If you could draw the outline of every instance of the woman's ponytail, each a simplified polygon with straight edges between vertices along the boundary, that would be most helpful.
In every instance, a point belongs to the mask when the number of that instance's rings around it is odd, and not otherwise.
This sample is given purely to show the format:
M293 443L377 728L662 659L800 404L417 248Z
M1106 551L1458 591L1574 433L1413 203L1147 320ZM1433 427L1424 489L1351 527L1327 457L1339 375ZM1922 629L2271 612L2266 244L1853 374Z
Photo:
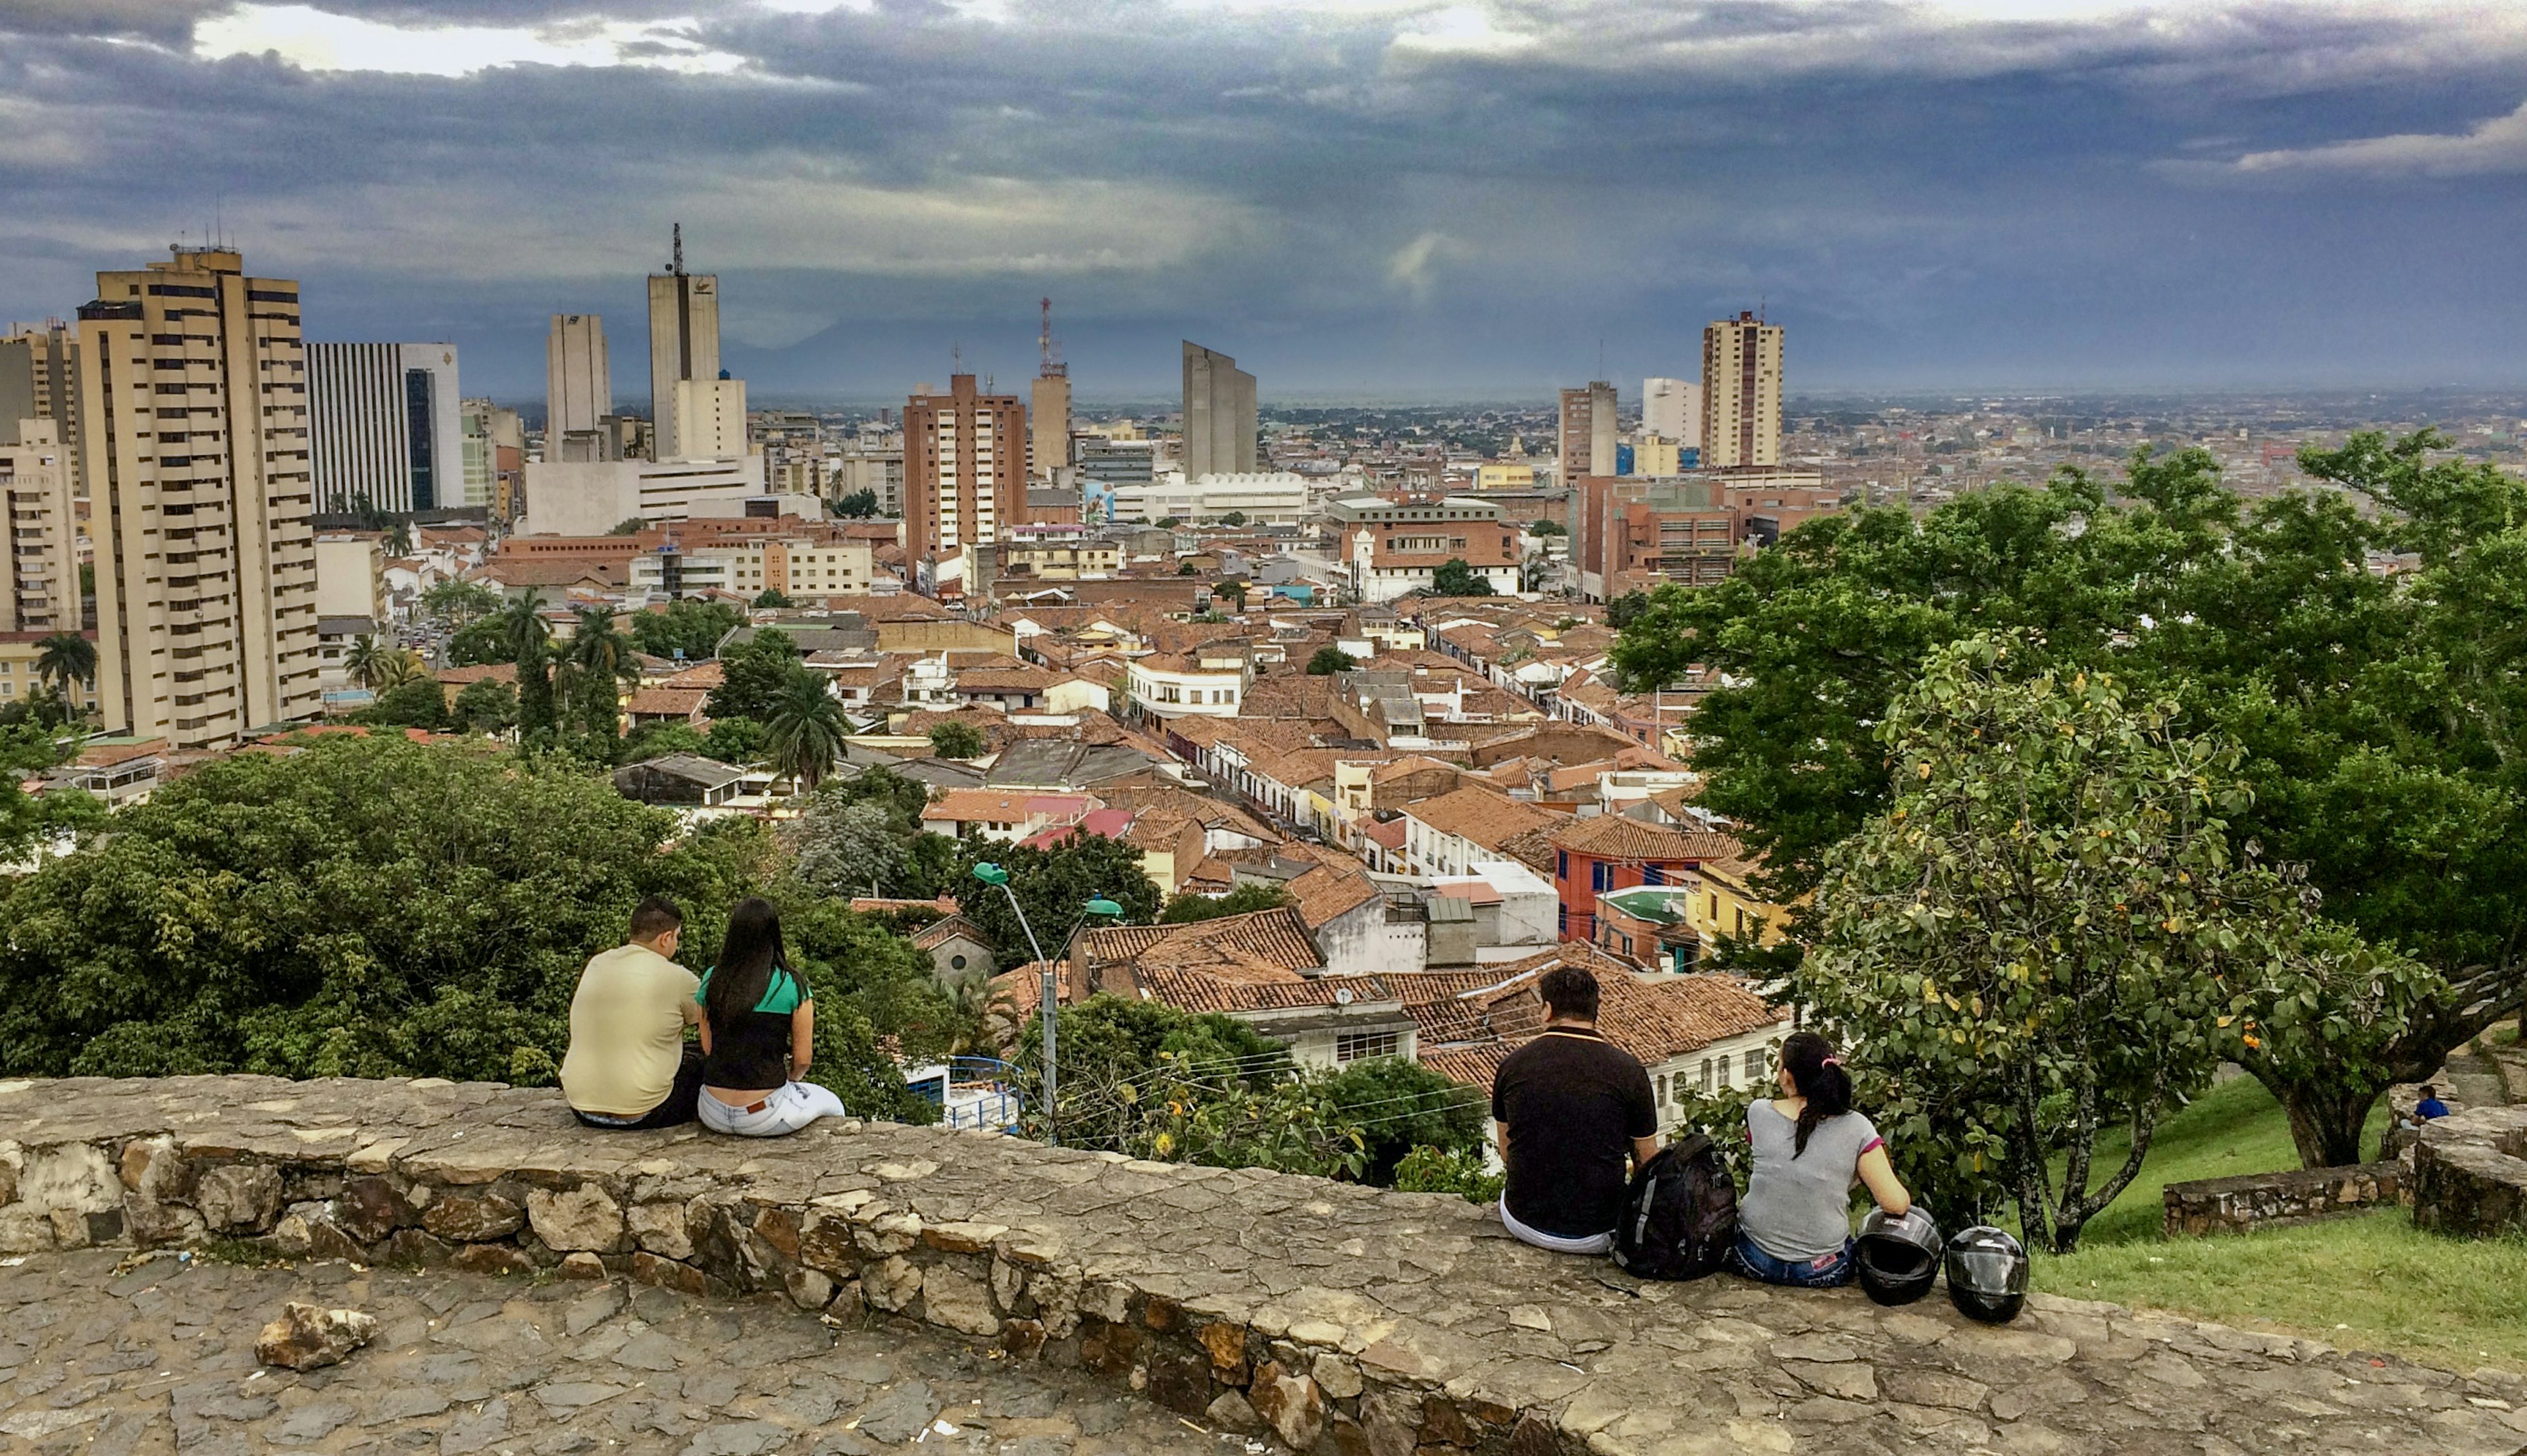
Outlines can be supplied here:
M1796 1123L1793 1158L1803 1153L1813 1131L1827 1120L1848 1112L1852 1104L1852 1083L1829 1041L1815 1032L1804 1030L1792 1033L1782 1044L1780 1057L1805 1104Z

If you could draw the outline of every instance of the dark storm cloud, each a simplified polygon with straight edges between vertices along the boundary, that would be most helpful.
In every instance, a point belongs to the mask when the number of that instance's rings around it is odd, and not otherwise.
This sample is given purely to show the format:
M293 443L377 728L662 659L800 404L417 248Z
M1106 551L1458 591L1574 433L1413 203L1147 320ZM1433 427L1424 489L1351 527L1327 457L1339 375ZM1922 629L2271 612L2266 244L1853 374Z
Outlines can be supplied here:
M829 387L881 396L943 371L948 341L1012 375L1030 365L1034 296L1054 293L1084 391L1161 384L1180 331L1209 336L1291 390L1532 389L1593 372L1600 339L1618 377L1690 370L1703 320L1760 300L1792 327L1793 385L2520 377L2527 310L2512 240L2527 192L2527 19L2377 7L2210 4L2084 22L1999 24L1900 5L1498 1L1377 10L1109 0L877 0L829 10L621 0L314 0L328 14L409 28L364 66L439 67L423 25L472 25L521 60L450 76L197 53L195 35L287 45L290 17L210 4L0 0L1 316L58 314L84 296L85 276L219 213L254 251L333 301L325 334L451 336L468 345L469 380L521 394L536 388L544 310L604 309L628 389L637 386L639 280L680 219L696 261L725 275L732 355L764 393ZM2424 320L2441 353L2398 352ZM537 64L586 56L595 36L615 65Z

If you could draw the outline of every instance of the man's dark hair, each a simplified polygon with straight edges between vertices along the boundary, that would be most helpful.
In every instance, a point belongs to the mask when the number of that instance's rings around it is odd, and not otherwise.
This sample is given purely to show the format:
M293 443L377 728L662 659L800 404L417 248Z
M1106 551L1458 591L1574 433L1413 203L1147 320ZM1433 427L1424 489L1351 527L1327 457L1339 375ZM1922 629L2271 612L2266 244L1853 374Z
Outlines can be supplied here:
M1557 966L1543 975L1538 981L1536 989L1554 1017L1593 1021L1598 1013L1600 998L1598 982L1592 973L1580 967Z
M2420 1096L2425 1099L2437 1097L2435 1084L2423 1084L2420 1089Z
M643 941L652 940L667 931L680 928L683 920L681 912L673 902L664 896L652 895L644 899L631 914L630 932L633 939Z

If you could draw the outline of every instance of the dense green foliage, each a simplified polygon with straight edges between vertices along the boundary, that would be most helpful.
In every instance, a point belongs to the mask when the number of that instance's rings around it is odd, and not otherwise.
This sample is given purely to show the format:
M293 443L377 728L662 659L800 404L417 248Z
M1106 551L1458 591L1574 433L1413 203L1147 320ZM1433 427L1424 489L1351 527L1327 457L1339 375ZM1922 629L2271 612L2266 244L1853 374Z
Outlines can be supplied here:
M1489 579L1473 571L1468 562L1461 558L1451 558L1434 570L1432 592L1447 597L1494 595L1494 588Z
M1488 1172L1480 1151L1446 1152L1432 1147L1416 1147L1398 1163L1391 1185L1400 1191L1455 1193L1476 1204L1494 1203L1502 1196L1506 1176Z
M788 608L796 605L794 601L784 593L776 589L768 588L761 592L752 600L751 605L757 609L769 609Z
M658 658L699 661L714 657L720 639L747 623L745 613L728 604L681 597L660 610L640 613L631 620L630 633L639 650Z
M866 519L875 517L878 513L880 504L875 490L865 488L840 497L832 503L836 514L846 518Z
M2039 491L2007 484L1964 495L1919 520L1901 508L1856 510L1807 524L1711 588L1661 588L1613 653L1627 682L1672 682L1696 666L1721 684L1696 709L1695 759L1707 807L1731 818L1765 858L1774 897L1793 900L1819 882L1831 849L1890 804L1889 749L1874 730L1936 647L1982 631L2025 629L2059 669L2111 673L2135 693L2175 702L2180 732L2220 734L2243 751L2237 770L2252 796L2231 825L2236 843L2259 843L2277 864L2301 865L2329 919L2426 963L2449 983L2353 1066L2338 1055L2252 1062L2289 1111L2309 1164L2348 1160L2371 1099L2364 1086L2429 1077L2452 1047L2527 1000L2527 484L2492 467L2434 456L2443 441L2427 433L2393 441L2368 433L2301 464L2381 507L2367 518L2345 492L2292 492L2248 505L2219 482L2217 462L2199 449L2135 460L2118 503L2099 480L2068 469ZM2419 561L2411 573L2372 571L2371 554L2401 551Z
M369 706L353 715L354 722L380 727L414 728L436 730L449 727L448 707L442 685L430 677L402 682L379 692Z
M1225 896L1214 897L1189 891L1170 897L1158 919L1160 924L1185 924L1280 907L1290 903L1288 894L1280 885L1259 881L1235 885Z
M1139 851L1119 841L1084 831L1074 831L1043 848L979 839L943 840L937 835L920 836L954 852L944 883L915 877L906 888L912 894L954 893L1005 968L1036 959L1006 894L973 880L970 872L976 863L995 863L1009 873L1009 884L1049 956L1058 956L1073 927L1082 922L1088 901L1103 896L1122 907L1122 924L1150 924L1160 908L1160 892L1143 869Z
M458 692L446 710L452 727L476 734L491 735L504 732L516 726L518 714L517 694L512 683L487 678L468 684Z
M622 800L601 778L474 745L426 745L384 735L312 738L295 756L243 755L208 764L114 817L115 833L14 883L0 903L0 1070L12 1075L161 1075L247 1071L291 1076L416 1076L549 1081L566 1047L568 1004L588 955L621 942L629 910L645 893L667 893L686 909L689 960L716 942L728 907L767 879L769 837L749 821L721 822L674 843L675 816ZM793 904L791 943L821 1003L817 1074L860 1110L923 1118L874 1040L892 1034L918 1055L955 1030L916 953L835 903Z
M968 760L982 756L990 750L988 740L979 729L966 723L951 721L937 724L930 730L929 737L933 752L942 759Z
M1789 987L1810 1017L1842 1032L1854 1070L1879 1075L1876 1105L1902 1174L1938 1208L2015 1202L2030 1244L2062 1252L2137 1174L2161 1114L2204 1084L2219 1062L2283 1040L2357 1067L2376 1038L2397 1033L2411 1000L2440 988L2434 976L2312 919L2300 884L2233 845L2229 821L2250 804L2232 743L2173 731L2173 704L2132 700L2110 675L2043 671L2022 638L1986 634L1934 652L1920 683L1893 703L1879 734L1896 761L1893 804L1829 852L1813 947ZM2125 1156L2102 1168L2094 1157L2108 1128L2123 1130Z
M766 723L795 676L805 671L795 638L782 630L764 629L720 656L724 683L712 691L703 711L714 721L741 717Z
M458 628L497 614L503 605L500 593L490 587L449 577L436 583L420 595L418 606L423 616L447 628Z
M812 791L838 761L849 733L840 705L825 678L801 669L786 680L765 721L765 744L774 772Z
M516 662L516 649L510 628L501 615L494 615L470 622L453 632L447 644L448 664L461 667Z
M1315 650L1306 664L1305 673L1312 676L1325 676L1352 671L1358 667L1358 660L1336 645L1328 644Z
M1479 1158L1487 1109L1483 1093L1416 1063L1393 1057L1354 1063L1313 1084L1312 1091L1331 1106L1335 1118L1361 1131L1364 1161L1359 1177L1381 1186L1395 1183L1400 1162L1416 1149Z

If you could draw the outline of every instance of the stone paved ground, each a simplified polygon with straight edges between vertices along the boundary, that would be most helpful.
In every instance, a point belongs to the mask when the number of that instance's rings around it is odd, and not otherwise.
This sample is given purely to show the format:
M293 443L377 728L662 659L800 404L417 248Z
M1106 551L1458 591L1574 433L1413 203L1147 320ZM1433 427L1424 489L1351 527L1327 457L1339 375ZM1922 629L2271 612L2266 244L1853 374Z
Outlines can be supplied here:
M270 1452L542 1456L591 1451L622 1456L862 1456L899 1449L947 1456L1244 1456L1247 1437L1198 1431L1114 1383L1020 1362L897 1322L832 1327L782 1302L711 1300L614 1283L359 1270L337 1261L298 1269L242 1267L161 1255L121 1271L113 1251L38 1254L0 1272L0 1450L54 1456L234 1456ZM381 1320L377 1339L338 1366L302 1375L256 1366L255 1332L290 1299L361 1308Z

